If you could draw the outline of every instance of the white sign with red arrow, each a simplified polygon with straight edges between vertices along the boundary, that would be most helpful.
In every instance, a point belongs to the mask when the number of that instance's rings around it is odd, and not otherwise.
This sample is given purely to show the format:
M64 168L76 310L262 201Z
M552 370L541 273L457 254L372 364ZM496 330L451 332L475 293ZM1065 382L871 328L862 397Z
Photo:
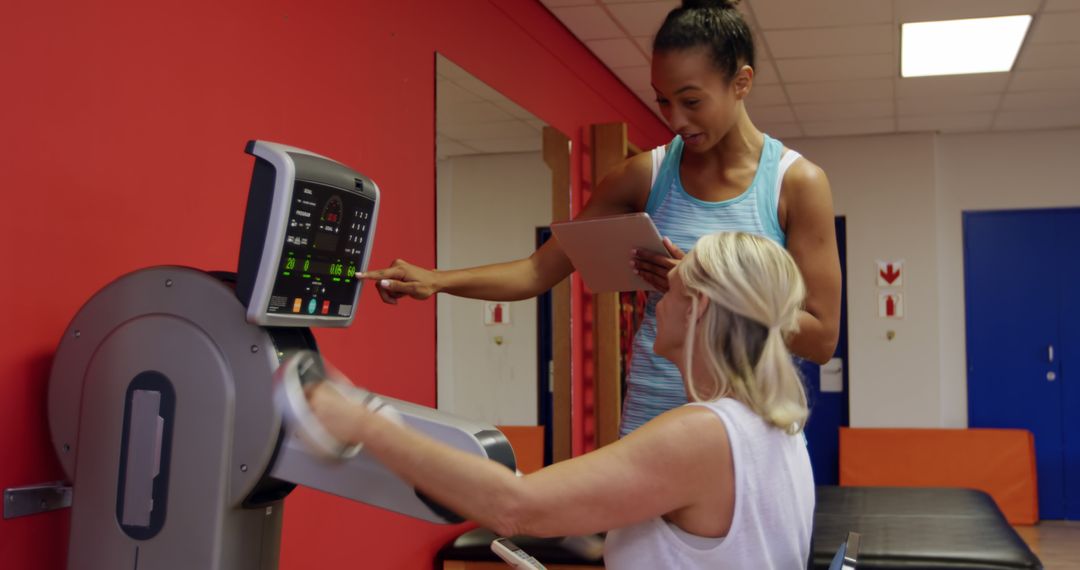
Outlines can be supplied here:
M877 285L880 287L903 287L903 268L904 260L888 261L877 260Z

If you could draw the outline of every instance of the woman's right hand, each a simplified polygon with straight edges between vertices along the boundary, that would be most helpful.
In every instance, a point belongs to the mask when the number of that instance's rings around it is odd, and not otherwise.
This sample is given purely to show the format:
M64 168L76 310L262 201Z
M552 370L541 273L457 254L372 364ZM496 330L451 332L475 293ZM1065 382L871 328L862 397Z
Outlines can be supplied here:
M435 281L436 272L418 267L398 258L390 267L382 270L369 271L360 276L364 280L374 281L376 288L384 302L390 304L396 304L399 298L406 296L419 300L427 299L437 292Z

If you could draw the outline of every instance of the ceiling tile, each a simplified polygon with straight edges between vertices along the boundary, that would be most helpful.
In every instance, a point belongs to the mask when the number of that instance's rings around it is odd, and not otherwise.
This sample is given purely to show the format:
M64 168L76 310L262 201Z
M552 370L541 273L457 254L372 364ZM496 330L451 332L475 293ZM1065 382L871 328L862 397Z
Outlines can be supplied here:
M1057 43L1055 44L1035 44L1025 45L1022 49L1014 69L1020 70L1067 67L1080 65L1080 43Z
M607 67L612 68L648 65L649 61L643 55L636 44L630 38L622 38L599 40L591 40L585 42L589 49L604 62Z
M959 132L984 131L989 129L993 120L993 113L967 113L961 114L950 113L946 114L913 116L905 117L898 117L897 122L898 130L904 132L923 131L946 132Z
M530 126L519 120L513 120L490 123L468 123L447 125L440 129L440 134L461 141L466 141L470 144L474 144L476 140L520 138L535 136L535 132Z
M890 54L878 54L876 55L860 55L817 58L779 59L775 61L783 82L810 82L838 80L885 78L897 76L897 65L894 56Z
M439 105L467 102L475 102L484 100L477 95L466 90L450 80L445 80L436 82L436 98Z
M613 16L631 36L644 36L653 34L657 31L669 12L680 5L680 2L672 0L667 1L623 3L608 4L607 8Z
M894 3L897 22L918 22L940 20L960 19L1029 14L1033 14L1038 10L1041 0L901 0Z
M760 23L756 17L749 0L742 1L737 4L737 8L747 25L752 29L752 33L756 34L760 29Z
M836 136L862 134L886 133L895 131L893 119L879 118L881 119L856 119L820 122L802 122L803 130L807 136Z
M436 69L438 74L446 78L454 80L470 78L474 77L470 73L440 54L437 54L436 61Z
M537 133L533 132L531 136L499 139L470 140L469 144L481 153L501 153L524 152L540 151L542 148L542 137Z
M848 55L885 54L894 53L894 31L892 25L872 25L852 27L765 31L765 38L773 57L777 59L791 57L804 57Z
M557 8L551 10L556 16L576 37L582 40L601 39L624 37L625 35L602 7L596 5L588 6Z
M775 84L780 82L774 66L763 58L760 58L757 62L755 69L754 84L761 85Z
M868 133L923 131L952 132L997 129L1058 127L1061 123L1041 119L1043 110L1067 115L1080 109L1080 0L790 0L743 0L738 7L756 35L759 56L754 87L746 104L756 124L778 136L829 136ZM998 16L1033 13L1038 16L1012 73L914 78L899 78L899 22ZM652 36L670 9L679 5L679 0L540 0L659 117L650 83ZM439 81L440 106L469 100L473 91L487 99L501 98L495 107L522 120L529 114L483 84ZM447 61L452 70L448 73L438 65L439 76L464 77L468 73ZM522 126L534 131L541 122L532 115ZM516 139L522 134L500 136L480 132L487 139ZM465 109L460 114L481 113L479 106Z
M768 123L783 123L796 122L796 118L790 106L785 105L773 106L749 105L748 112L755 122Z
M788 100L781 85L758 85L753 87L747 101L753 104L768 106L769 105L776 105L787 104Z
M440 101L437 110L437 128L442 129L446 126L473 123L507 121L514 119L510 114L498 108L495 104L485 101L465 102L442 105Z
M751 7L761 29L769 29L827 27L888 23L892 21L892 0L819 0L809 1L771 0L753 0Z
M1052 91L1034 91L1018 93L1006 93L1001 103L1001 111L1013 111L1042 110L1060 108L1075 108L1080 100L1080 90L1056 90Z
M1071 68L1019 71L1013 72L1013 78L1009 86L1009 92L1034 91L1052 89L1080 89L1080 66Z
M660 111L658 106L655 102L655 96L653 93L645 92L636 92L636 94L643 104L666 125L666 121Z
M942 115L952 113L968 113L991 112L997 110L1001 98L1000 94L984 94L961 97L939 96L932 95L923 97L902 98L897 100L897 114L901 116L914 115Z
M1080 11L1080 0L1047 0L1047 1L1043 9L1044 12L1071 11Z
M797 103L843 102L888 99L893 98L893 79L873 79L869 80L839 81L807 83L794 83L786 84L786 90L792 102Z
M436 141L436 154L440 159L455 156L476 154L476 150L458 141L439 136Z
M508 98L504 97L499 101L492 102L499 108L515 118L522 119L535 119L536 117L530 112Z
M844 119L883 118L894 116L894 103L890 100L883 101L852 102L846 103L825 103L799 104L793 105L796 114L801 121L828 121Z
M1077 30L1080 26L1080 12L1059 12L1042 14L1038 16L1033 24L1026 41L1032 44L1067 42L1076 41Z
M652 43L653 45L654 36L640 36L633 38L634 41L641 49L646 55L647 59L651 61Z
M759 129L775 138L793 138L802 137L804 134L802 129L798 123L761 123L757 125Z
M652 88L650 70L650 66L636 66L638 67L616 68L612 70L627 87L636 92L641 92L654 93Z
M1001 93L1009 82L1009 73L988 73L957 76L920 77L912 78L895 78L897 97L904 98L932 95L963 95L985 93Z
M475 77L469 76L469 77L456 80L456 84L460 87L470 92L484 100L491 101L500 101L506 98L500 93Z
M1064 109L999 112L993 126L994 130L1014 130L1056 128L1080 126L1080 108Z

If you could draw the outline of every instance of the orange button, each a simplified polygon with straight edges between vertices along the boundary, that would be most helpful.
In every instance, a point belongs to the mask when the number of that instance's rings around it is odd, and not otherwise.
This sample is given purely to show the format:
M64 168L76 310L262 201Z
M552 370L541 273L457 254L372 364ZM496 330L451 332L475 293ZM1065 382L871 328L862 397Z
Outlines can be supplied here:
M298 313L302 310L301 309L302 302L300 298L296 298L294 301L293 307L293 311L294 313Z

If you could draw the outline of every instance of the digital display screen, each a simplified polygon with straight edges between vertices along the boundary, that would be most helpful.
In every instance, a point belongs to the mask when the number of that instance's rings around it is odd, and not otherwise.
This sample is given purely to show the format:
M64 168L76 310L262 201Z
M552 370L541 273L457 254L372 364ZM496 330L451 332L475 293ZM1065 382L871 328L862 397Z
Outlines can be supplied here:
M366 245L369 240L374 207L374 201L356 193L320 184L298 180L295 184L286 232L278 269L267 309L267 314L315 316L347 318L354 312L353 302L357 289L361 284L356 275L362 266Z

